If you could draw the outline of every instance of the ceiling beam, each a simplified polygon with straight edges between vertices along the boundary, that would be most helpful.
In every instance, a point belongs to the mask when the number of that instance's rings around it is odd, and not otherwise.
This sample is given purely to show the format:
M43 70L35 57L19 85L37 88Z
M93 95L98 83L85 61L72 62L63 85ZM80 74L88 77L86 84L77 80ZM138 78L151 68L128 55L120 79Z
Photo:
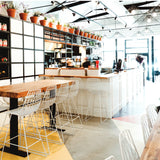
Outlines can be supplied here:
M152 8L159 9L160 7L158 6L147 6L149 7L145 6L147 7L137 7L137 9L143 10L154 9Z
M92 19L90 18L95 18L109 14L106 12L102 12L104 13L97 14L90 16L89 16L85 18L80 18L74 21L73 22L73 23L78 22L85 20L86 20L86 18Z
M137 7L151 3L155 2L157 1L147 1L145 2L136 3L125 5L123 6L127 9L128 9L132 7Z
M69 8L80 5L86 3L91 2L89 1L78 1L78 2L67 4L68 5L63 4L62 6L58 7L56 7L52 9L45 13L50 13L58 11L63 9L63 7Z

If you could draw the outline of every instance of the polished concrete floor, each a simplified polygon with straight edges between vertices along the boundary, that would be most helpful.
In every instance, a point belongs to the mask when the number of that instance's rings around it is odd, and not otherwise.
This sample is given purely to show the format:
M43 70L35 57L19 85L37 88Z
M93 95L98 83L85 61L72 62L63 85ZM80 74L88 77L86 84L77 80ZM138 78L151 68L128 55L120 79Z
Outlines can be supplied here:
M29 156L31 160L42 159L48 160L52 159L57 160L103 160L109 156L114 155L117 160L121 160L121 157L118 137L120 132L125 129L130 129L132 135L138 150L139 154L141 154L143 150L144 146L143 138L142 133L140 122L140 118L143 113L145 113L145 109L149 104L153 104L160 105L160 95L159 93L160 83L155 83L147 82L142 93L138 95L130 102L118 113L111 119L107 119L100 123L99 118L90 118L87 122L83 124L83 129L78 122L75 125L76 129L70 134L65 134L65 145L50 144L50 148L51 154L46 157L37 156L33 154ZM19 159L17 160L28 159L26 158L22 158L18 156L15 156L11 154L4 153L3 160L10 160ZM67 133L67 129L66 132Z
M126 107L125 105L122 110L113 117L113 119L108 119L103 122L104 123L99 123L99 119L97 118L93 118L89 120L84 124L83 129L76 129L74 136L67 136L65 145L70 153L73 159L76 160L103 160L107 157L111 155L114 155L117 160L121 160L121 157L118 137L120 132L121 131L125 129L130 129L132 135L139 152L140 156L143 150L144 146L144 145L140 120L141 115L145 113L145 109L149 104L153 104L160 105L160 95L158 91L158 89L160 85L158 82L154 84L150 82L146 82L146 86L144 88L143 92L135 97L132 102L129 102Z

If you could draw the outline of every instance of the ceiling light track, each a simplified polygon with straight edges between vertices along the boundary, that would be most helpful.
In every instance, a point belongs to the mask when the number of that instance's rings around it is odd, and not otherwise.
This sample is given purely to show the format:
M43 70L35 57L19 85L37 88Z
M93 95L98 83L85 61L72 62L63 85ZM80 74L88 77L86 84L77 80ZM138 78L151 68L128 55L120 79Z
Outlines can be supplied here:
M113 30L111 31L122 30L128 30L126 29L131 30L138 28L144 28L149 27L160 26L159 22L158 24L151 25L147 25L135 26L131 28L131 27L122 28L118 28L114 29L116 28L111 29L97 30L93 30L93 32L102 31L108 31Z
M97 22L87 17L85 17L85 16L70 8L62 4L61 3L62 9L64 7L69 10L73 12L71 13L74 13L84 18L88 21L91 22L91 21L95 23L104 28L104 26ZM56 2L57 4L61 4L57 1L53 1Z

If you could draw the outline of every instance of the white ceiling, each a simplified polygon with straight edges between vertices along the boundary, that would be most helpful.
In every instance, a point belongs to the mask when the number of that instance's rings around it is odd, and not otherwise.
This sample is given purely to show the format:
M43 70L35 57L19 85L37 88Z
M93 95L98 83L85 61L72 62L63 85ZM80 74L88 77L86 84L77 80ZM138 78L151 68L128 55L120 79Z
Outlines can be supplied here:
M86 20L81 21L76 23L72 23L73 21L83 17L79 15L74 16L72 15L72 11L68 9L66 9L63 11L58 11L48 14L45 15L48 17L52 17L53 15L57 21L60 20L63 24L65 23L69 23L76 26L80 26L80 28L85 30L92 31L98 34L106 35L107 37L111 37L116 33L114 32L119 32L124 35L130 36L135 35L136 35L138 31L143 32L144 35L151 34L151 35L156 34L160 34L160 9L157 10L157 17L153 17L151 13L149 13L149 10L135 10L135 11L134 15L128 12L128 10L123 6L129 4L151 1L149 0L120 0L123 1L117 0L100 0L101 3L97 5L97 3L93 0L92 1L84 4L73 7L71 7L71 9L86 17L93 15L99 14L105 12L104 8L106 5L108 14L97 18L90 19L90 23ZM45 6L40 8L34 9L30 9L31 12L38 11L44 13L57 6L52 6L50 1L46 0L42 1L34 0L30 0L26 1L22 2L27 5L29 9L30 8ZM141 6L139 7L150 6L157 6L160 4L160 0L156 0L155 2ZM152 22L148 23L147 21L147 17L148 15L152 16ZM77 1L79 0L67 0L67 2L72 3ZM66 0L57 0L60 4ZM144 34L145 28L147 28L146 32ZM15 2L19 4L19 1ZM87 13L91 11L91 13L87 14ZM104 27L104 30L102 30L102 27ZM103 9L101 10L96 10L98 9ZM117 17L116 21L115 17Z

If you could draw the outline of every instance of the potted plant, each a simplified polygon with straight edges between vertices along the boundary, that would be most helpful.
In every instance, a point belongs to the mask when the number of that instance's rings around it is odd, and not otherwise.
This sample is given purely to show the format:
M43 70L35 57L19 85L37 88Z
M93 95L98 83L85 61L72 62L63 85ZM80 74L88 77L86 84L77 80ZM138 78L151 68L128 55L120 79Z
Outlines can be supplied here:
M75 27L75 34L79 35L80 30L79 27Z
M70 33L74 34L74 32L75 28L71 26L70 25L69 32Z
M37 12L34 13L32 17L30 17L32 23L33 23L37 24L38 20L38 18L41 14L41 13L37 11Z
M56 26L57 30L62 30L62 24L61 26L59 20Z
M8 16L13 17L14 19L16 12L16 7L13 3L12 1L6 1L8 2L3 2L2 5L3 6L7 9Z
M68 32L68 28L66 24L64 24L63 29L63 31Z
M88 32L84 31L84 37L88 37Z
M25 21L26 21L28 16L29 10L28 12L26 8L25 10L24 8L23 13L19 13L20 19L24 20Z
M100 42L102 40L102 36L100 36L99 39Z
M52 19L48 24L50 28L53 28L54 22L56 20Z
M91 38L91 34L92 33L88 32L88 38Z
M84 33L81 29L80 31L80 35L83 36L84 36Z
M91 38L94 39L95 35L96 34L91 34Z
M40 20L40 24L44 26L46 26L47 22L47 17L43 17L45 18L42 20Z

